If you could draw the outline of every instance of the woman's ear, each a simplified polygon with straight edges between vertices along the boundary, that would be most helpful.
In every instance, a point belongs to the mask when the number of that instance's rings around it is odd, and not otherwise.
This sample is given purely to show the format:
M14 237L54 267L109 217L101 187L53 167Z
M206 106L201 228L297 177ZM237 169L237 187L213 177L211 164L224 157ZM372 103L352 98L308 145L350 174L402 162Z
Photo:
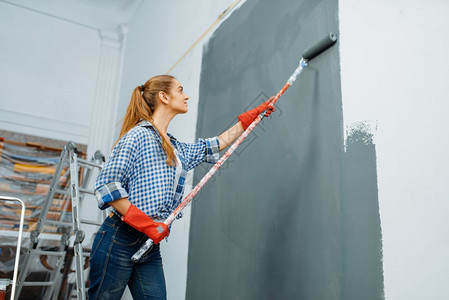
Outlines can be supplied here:
M159 91L158 95L160 99L164 104L168 104L168 98L165 92L161 91Z

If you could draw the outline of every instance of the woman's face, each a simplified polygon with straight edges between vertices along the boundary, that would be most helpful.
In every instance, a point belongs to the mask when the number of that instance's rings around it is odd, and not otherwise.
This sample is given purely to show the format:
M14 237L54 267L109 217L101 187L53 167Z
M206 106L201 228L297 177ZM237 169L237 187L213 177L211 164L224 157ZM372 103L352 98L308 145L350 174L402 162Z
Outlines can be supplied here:
M178 113L182 114L187 112L188 110L188 106L187 101L189 98L184 92L183 88L178 80L174 79L173 80L173 84L170 91L169 100L169 106L177 113Z

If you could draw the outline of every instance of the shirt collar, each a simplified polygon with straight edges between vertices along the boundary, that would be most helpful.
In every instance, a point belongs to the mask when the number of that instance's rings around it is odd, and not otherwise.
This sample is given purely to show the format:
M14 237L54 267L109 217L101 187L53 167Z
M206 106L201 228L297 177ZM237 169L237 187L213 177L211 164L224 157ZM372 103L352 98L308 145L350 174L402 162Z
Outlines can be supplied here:
M153 124L150 122L146 120L144 120L137 124L139 125L136 126L144 127L148 127L152 128L157 135L157 137L161 143L160 137L161 138L158 132L155 128ZM176 141L177 139L169 133L167 133L167 134L171 140L175 140Z

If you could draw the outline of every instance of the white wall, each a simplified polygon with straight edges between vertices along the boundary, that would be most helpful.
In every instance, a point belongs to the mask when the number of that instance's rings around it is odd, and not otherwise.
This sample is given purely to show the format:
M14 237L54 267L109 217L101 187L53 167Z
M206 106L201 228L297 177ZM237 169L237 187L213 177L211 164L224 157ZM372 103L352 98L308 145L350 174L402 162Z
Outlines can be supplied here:
M16 6L0 2L0 109L0 125L2 129L58 139L67 140L71 139L81 143L87 143L90 131L91 115L91 105L93 101L100 50L100 45L98 35L96 31Z
M0 128L45 137L88 144L88 155L92 154L95 150L102 150L106 155L110 152L116 115L123 54L127 31L126 22L132 17L142 0L111 0L106 3L90 0L65 0L64 2L23 0L8 1L0 0L0 7L0 62L2 67L0 71Z
M116 129L117 134L133 89L155 75L164 74L233 1L227 0L208 1L204 0L197 0L193 1L174 1L144 2L129 25L123 70ZM184 218L174 221L168 243L162 242L161 246L168 293L168 299L177 300L185 298L187 267L187 255L190 220L190 206L183 211ZM170 125L169 131L179 140L192 143L195 139L200 73L202 54L202 42L171 72L182 84L186 93L190 96L189 105L189 112L185 115L177 116ZM187 184L185 195L190 191L191 179Z
M340 38L342 90L345 126L360 121L368 121L372 124L377 153L379 199L383 241L383 261L386 299L449 299L449 238L449 187L448 183L449 173L449 125L447 121L448 101L449 39L447 33L449 26L449 2L441 0L422 1L354 0L340 0Z

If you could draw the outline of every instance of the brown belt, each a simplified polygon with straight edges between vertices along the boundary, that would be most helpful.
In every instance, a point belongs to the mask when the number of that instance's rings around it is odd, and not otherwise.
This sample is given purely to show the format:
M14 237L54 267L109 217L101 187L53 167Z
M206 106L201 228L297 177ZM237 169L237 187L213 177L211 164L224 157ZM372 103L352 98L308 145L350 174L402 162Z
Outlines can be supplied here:
M153 219L154 221L159 222L163 222L166 220L164 219ZM109 217L111 218L115 215L117 215L113 212L110 212Z

